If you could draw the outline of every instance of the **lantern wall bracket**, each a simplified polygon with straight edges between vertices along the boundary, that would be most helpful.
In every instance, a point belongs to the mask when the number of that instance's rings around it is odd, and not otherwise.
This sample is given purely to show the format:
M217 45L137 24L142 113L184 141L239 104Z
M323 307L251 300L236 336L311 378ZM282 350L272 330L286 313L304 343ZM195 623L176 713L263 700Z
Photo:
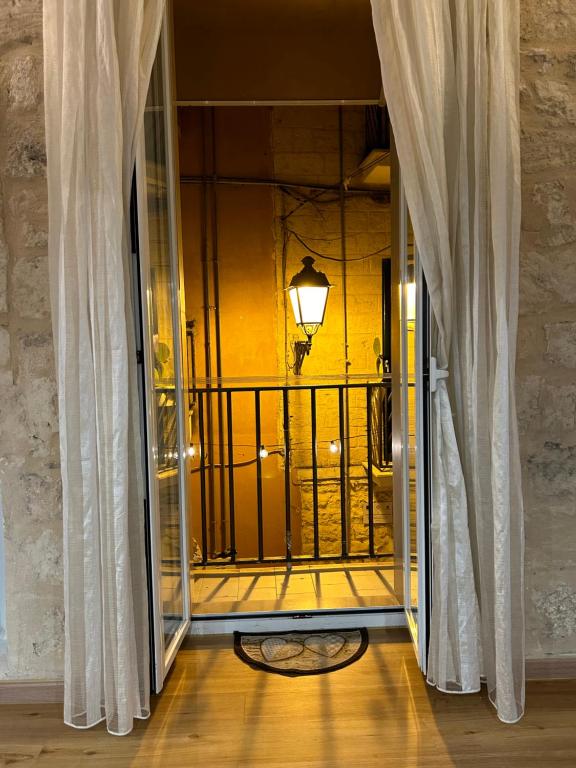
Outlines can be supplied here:
M303 362L305 357L310 354L312 343L310 338L305 341L296 341L293 346L294 356L294 362L292 368L294 375L301 375Z

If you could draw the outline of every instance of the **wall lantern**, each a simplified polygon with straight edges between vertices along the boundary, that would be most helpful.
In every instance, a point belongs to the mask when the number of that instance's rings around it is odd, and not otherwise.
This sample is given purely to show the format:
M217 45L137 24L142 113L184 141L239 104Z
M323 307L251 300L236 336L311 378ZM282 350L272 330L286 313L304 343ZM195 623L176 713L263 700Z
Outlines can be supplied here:
M312 337L323 323L329 290L331 286L325 274L316 270L313 266L315 260L309 256L301 260L304 266L291 280L288 290L296 323L307 337L307 341L296 341L294 347L295 358L293 368L294 374L300 375L304 357L310 353L312 342Z

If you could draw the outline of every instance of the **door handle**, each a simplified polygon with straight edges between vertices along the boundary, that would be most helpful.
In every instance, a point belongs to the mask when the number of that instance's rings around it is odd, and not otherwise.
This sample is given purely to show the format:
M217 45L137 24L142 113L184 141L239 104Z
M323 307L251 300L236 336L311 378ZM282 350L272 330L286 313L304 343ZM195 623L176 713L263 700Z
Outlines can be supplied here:
M431 356L430 361L429 380L430 392L436 392L437 390L438 381L449 378L449 373L448 369L438 368L437 362L436 358Z

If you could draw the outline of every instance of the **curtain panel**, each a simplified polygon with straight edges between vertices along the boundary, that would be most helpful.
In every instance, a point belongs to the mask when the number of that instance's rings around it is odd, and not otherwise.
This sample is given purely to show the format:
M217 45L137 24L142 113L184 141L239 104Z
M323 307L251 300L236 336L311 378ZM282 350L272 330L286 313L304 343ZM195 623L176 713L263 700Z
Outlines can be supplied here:
M123 735L132 729L134 719L149 716L149 660L142 473L133 311L131 294L129 208L136 146L143 121L144 106L164 10L164 0L43 0L45 104L49 214L49 260L53 326L57 368L64 527L65 673L65 722L84 729L105 719L110 732Z
M373 20L381 63L384 91L392 123L410 214L429 291L435 328L432 353L450 377L439 381L432 408L432 610L427 681L445 692L476 692L484 680L501 720L513 723L523 715L524 701L523 514L514 386L518 300L518 272L520 215L519 82L519 0L372 0Z

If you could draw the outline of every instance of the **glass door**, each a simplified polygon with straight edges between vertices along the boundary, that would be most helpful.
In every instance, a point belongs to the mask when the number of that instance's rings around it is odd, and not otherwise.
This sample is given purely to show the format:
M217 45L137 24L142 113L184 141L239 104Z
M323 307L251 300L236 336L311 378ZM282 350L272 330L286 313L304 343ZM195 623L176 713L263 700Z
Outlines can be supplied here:
M428 596L428 572L429 564L428 541L428 479L429 475L428 434L428 388L427 384L428 336L428 308L427 293L402 184L399 187L400 324L401 475L402 479L402 505L404 603L408 626L416 648L420 666L425 672L426 664L429 601Z
M165 19L151 79L144 115L144 129L136 163L136 190L138 202L138 225L140 260L146 415L149 520L150 524L150 558L155 689L159 691L189 624L189 584L186 525L186 465L182 354L180 319L180 279L175 176L173 149L170 51L167 24Z

